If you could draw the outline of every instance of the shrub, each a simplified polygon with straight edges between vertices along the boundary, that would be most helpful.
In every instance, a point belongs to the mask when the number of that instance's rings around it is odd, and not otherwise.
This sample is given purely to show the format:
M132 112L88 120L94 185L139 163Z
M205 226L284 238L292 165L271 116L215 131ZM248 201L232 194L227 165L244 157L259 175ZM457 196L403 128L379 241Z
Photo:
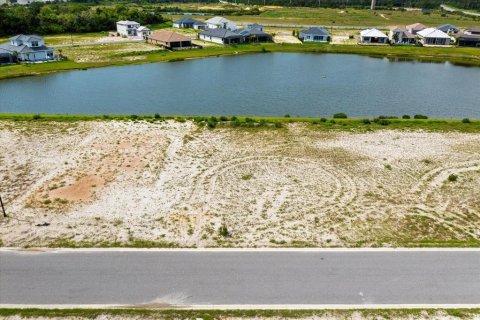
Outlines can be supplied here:
M454 174L450 174L448 177L448 181L453 182L457 181L458 177L458 176Z
M278 121L274 123L275 128L282 128L283 126L281 122Z
M325 122L328 120L326 118L322 117L320 120L320 122Z
M215 116L211 116L210 119L211 121L218 122L217 118Z
M345 119L349 117L344 113L337 113L333 115L333 118L340 119Z
M241 122L237 119L233 120L232 120L231 124L233 127L237 127L241 125Z
M133 120L137 120L138 119L138 115L132 114L131 116L130 114L130 119Z
M464 118L463 120L462 118L462 123L468 124L472 122L471 121L469 118Z
M374 118L374 121L375 123L383 126L387 126L387 125L391 124L391 121L387 119L376 118L375 120Z
M362 123L365 124L371 124L371 123L370 119L362 119Z
M291 117L290 114L285 114L284 117L286 118L290 118Z
M231 121L235 121L239 119L235 116L233 116L230 118Z
M228 118L226 116L222 116L218 119L220 119L220 121L228 121Z
M414 115L414 119L428 119L428 116L419 114L415 114L417 115Z
M35 114L32 116L33 120L38 120L42 118L40 114Z
M332 124L336 124L336 121L332 119L333 120L330 120L331 125Z
M217 123L218 122L211 120L213 119L209 119L207 122L207 126L210 128L212 128L212 129L216 127Z
M155 113L154 118L156 119L160 119L161 117L159 113Z
M218 232L218 234L223 237L227 237L229 236L229 232L227 226L224 224L223 224L219 227Z
M403 114L402 119L411 119L410 115L404 115Z

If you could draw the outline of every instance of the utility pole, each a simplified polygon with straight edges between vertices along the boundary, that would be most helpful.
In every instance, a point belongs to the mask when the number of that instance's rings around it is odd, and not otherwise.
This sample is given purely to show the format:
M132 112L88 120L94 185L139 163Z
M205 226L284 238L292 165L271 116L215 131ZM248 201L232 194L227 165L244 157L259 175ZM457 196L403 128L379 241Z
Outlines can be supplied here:
M0 205L3 213L3 217L7 217L7 216L4 206L1 196L0 194Z
M372 0L371 5L371 10L375 10L376 2L376 0Z

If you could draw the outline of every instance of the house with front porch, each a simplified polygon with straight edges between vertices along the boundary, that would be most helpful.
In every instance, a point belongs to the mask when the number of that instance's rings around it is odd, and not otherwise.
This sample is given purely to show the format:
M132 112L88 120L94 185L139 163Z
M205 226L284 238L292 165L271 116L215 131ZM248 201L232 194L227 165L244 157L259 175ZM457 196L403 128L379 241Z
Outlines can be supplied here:
M171 50L191 49L193 47L192 43L192 39L181 34L171 31L163 30L159 30L150 35L147 40L149 42Z
M399 27L397 26L395 27L390 28L389 35L389 40L392 45L412 45L416 44L416 36L407 31L407 29L403 27Z
M418 40L422 45L429 46L449 46L451 43L452 38L449 35L442 31L435 28L428 28L418 32L417 35L419 40Z
M360 43L363 44L387 44L388 42L388 36L384 33L377 29L373 28L372 29L368 29L361 31L360 36Z
M33 62L40 61L50 61L55 60L54 49L46 46L43 37L32 35L18 35L11 38L9 42L0 44L0 53L3 62L28 61Z
M329 35L328 31L322 28L318 27L313 27L308 29L300 31L299 34L299 39L303 41L304 42L323 42L325 43L329 41Z

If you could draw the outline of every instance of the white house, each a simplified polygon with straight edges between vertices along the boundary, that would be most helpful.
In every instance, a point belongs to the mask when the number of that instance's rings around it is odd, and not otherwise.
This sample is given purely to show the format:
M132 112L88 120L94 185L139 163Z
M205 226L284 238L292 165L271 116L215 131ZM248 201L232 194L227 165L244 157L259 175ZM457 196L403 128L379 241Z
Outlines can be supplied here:
M434 28L427 28L417 32L417 36L419 37L419 42L423 44L423 45L436 46L449 46L451 42L452 38L449 35L442 31Z
M145 38L149 36L152 33L150 29L144 26L142 26L138 23L134 21L118 21L117 24L117 33L122 36L140 36Z
M364 44L384 44L388 43L388 36L384 33L378 30L379 29L371 28L373 29L368 29L361 31L360 36L360 42Z
M199 30L203 30L206 28L206 24L203 22L194 19L190 17L184 17L173 22L173 27L178 28L185 28Z
M146 39L152 34L152 32L149 28L144 26L140 26L137 30L137 36L140 36Z
M39 36L33 35L18 35L11 38L9 42L0 44L0 52L5 56L10 55L12 60L16 58L21 61L47 61L55 59L54 53L54 49L46 46L43 38Z
M207 29L212 29L221 28L226 29L232 31L237 29L237 27L235 23L225 18L216 16L212 18L205 21Z
M299 34L299 38L304 42L328 42L329 40L329 33L325 29L318 27L313 27L308 29L300 31Z

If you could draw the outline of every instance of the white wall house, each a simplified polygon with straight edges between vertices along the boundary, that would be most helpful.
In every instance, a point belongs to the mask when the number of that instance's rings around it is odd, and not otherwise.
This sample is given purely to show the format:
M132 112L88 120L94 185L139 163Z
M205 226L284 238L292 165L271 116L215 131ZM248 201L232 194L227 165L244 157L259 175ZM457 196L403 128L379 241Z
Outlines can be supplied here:
M374 29L368 29L361 31L360 36L360 42L363 44L384 44L388 43L388 36L384 33L378 30L378 29L372 28Z
M300 31L299 34L299 39L300 39L304 42L328 42L329 40L329 33L324 29L317 27L312 27L312 28L305 30Z
M428 28L418 32L417 35L419 38L419 42L423 44L423 45L432 46L448 46L450 45L452 40L451 36L450 36L444 32L435 28Z
M216 17L211 18L205 21L207 29L211 29L220 28L226 29L232 31L237 29L237 25L233 22L229 20L222 17Z
M223 28L217 28L213 29L207 29L199 34L199 39L206 41L222 44L234 44L241 43L245 41L245 37L242 35Z
M7 43L0 44L0 51L4 53L10 54L14 58L16 56L18 60L25 61L46 61L55 59L54 53L54 49L45 46L44 38L34 35L18 35L11 38L9 42Z
M122 36L140 36L145 38L150 35L152 33L150 29L146 27L142 26L138 23L134 21L118 21L117 24L117 33Z
M140 36L146 39L152 34L152 32L149 28L144 26L140 26L137 30L137 36Z

